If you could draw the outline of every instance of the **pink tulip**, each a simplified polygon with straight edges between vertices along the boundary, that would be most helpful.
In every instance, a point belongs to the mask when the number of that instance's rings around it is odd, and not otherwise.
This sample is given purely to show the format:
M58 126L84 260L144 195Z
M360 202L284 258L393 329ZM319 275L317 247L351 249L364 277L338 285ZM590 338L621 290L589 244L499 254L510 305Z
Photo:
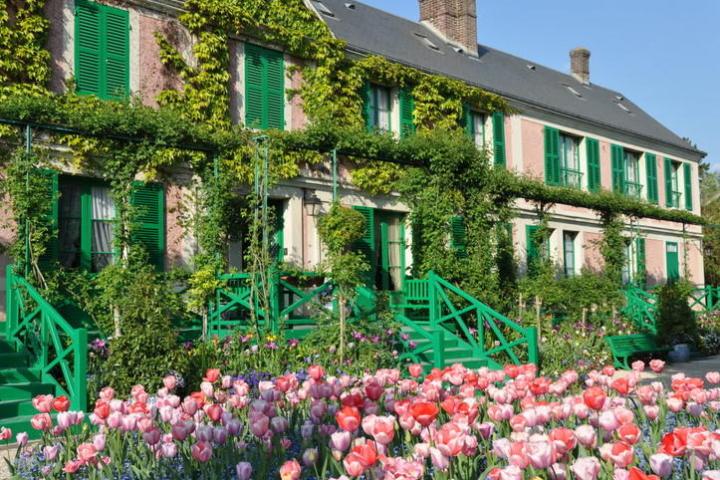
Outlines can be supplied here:
M509 466L504 468L499 472L499 480L523 480L524 475L522 470L518 467L514 465Z
M160 448L161 455L165 458L174 458L177 454L177 445L174 443L163 443Z
M94 436L93 439L92 443L94 447L95 447L97 451L103 451L105 448L106 442L106 438L105 434L99 433Z
M16 435L16 442L17 442L19 446L23 446L27 445L29 439L29 435L25 432L22 432Z
M671 475L673 468L673 457L669 455L662 453L658 453L650 456L650 465L653 472L660 477L665 478Z
M540 469L546 469L554 463L555 459L555 450L552 443L545 441L539 441L535 442L527 442L527 455L533 468Z
M97 450L92 443L81 443L77 448L77 456L80 461L84 464L93 461L97 456Z
M236 473L239 480L250 480L252 473L252 465L248 462L239 462L236 467Z
M41 413L37 414L31 418L31 426L36 430L44 431L49 430L52 426L52 419L48 413Z
M708 383L715 385L720 384L720 372L714 371L706 373L705 378Z
M205 442L199 442L192 445L191 450L191 454L193 458L199 462L204 463L210 460L212 453L212 448L209 443Z
M595 457L580 457L572 464L571 469L578 480L597 480L601 467L599 460Z
M282 480L298 480L301 475L302 468L297 460L293 459L285 462L280 468L279 473Z
M48 446L50 445L43 447L43 456L46 461L50 462L56 459L60 450L60 445L56 445Z
M439 449L432 447L430 449L430 456L432 465L438 470L443 471L447 470L450 464L449 458L444 455Z
M54 396L49 394L45 395L38 395L32 399L32 403L33 407L41 413L48 413L52 411Z
M351 433L344 431L338 431L330 435L330 447L334 450L345 452L349 448L351 440Z
M268 432L270 423L270 419L264 415L262 415L251 421L250 426L250 431L256 436L260 438L264 436Z
M633 371L640 372L644 371L645 367L645 363L641 360L636 360L638 361L632 362L631 366Z
M656 373L661 373L665 366L665 362L659 359L652 359L649 364L652 371Z
M588 425L579 425L575 430L575 434L579 443L583 446L587 448L594 448L596 444L597 440L597 435L595 429Z

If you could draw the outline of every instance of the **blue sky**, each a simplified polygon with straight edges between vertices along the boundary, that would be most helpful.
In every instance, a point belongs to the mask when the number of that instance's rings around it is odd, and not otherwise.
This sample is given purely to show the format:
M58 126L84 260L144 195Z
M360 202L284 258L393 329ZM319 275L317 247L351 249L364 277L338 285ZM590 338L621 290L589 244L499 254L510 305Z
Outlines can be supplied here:
M705 161L711 162L716 170L720 170L720 34L720 0L598 0L591 2L579 2L575 0L478 0L478 42L562 71L569 71L569 50L581 45L591 50L591 81L621 92L680 136L688 137L709 154ZM361 0L368 4L414 20L419 18L417 0Z

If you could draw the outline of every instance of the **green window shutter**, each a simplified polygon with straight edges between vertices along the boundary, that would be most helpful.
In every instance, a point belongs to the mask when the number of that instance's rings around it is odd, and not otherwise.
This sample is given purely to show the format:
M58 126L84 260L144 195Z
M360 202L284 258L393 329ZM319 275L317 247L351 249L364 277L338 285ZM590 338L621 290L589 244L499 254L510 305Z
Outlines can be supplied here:
M129 89L129 13L125 10L103 6L104 20L104 47L105 73L104 78L105 84L104 99L122 100L128 97Z
M474 140L475 134L475 128L472 111L468 104L463 104L463 108L461 121L461 125L468 137Z
M405 89L400 89L399 94L400 122L400 134L401 138L404 138L413 134L414 134L416 129L414 123L414 99L411 93Z
M364 82L361 92L361 95L363 103L363 111L362 109L364 123L368 131L372 131L374 128L375 119L374 121L375 113L371 99L371 97L373 94L373 86L368 82Z
M265 89L263 71L263 62L261 48L251 44L245 44L245 123L247 127L263 129L267 127L263 122L263 98Z
M591 138L586 138L587 159L588 181L588 191L595 193L601 191L601 178L600 157L599 144L598 140Z
M274 254L274 258L279 262L283 262L285 257L284 214L284 205L283 201L277 200L271 200L269 206L273 213L274 226L272 236L272 241L271 250Z
M646 242L644 238L636 238L636 261L637 263L636 268L637 274L637 278L639 285L644 287L646 284Z
M560 170L559 147L559 131L554 128L546 126L544 132L545 142L544 140L545 158L545 180L548 185L560 185Z
M690 211L694 210L693 209L693 205L692 178L692 169L690 163L684 163L683 166L684 184L684 188L685 208Z
M252 44L246 43L245 48L245 122L247 127L261 129L284 129L285 125L284 111L285 103L285 77L283 53L271 50Z
M540 254L537 243L536 236L539 226L529 225L526 228L526 241L527 263L527 270L528 274L533 274L537 268L537 264L540 259Z
M284 130L285 126L285 73L284 58L282 52L271 50L265 51L267 96L266 98L267 118L267 128L280 130Z
M164 267L165 247L165 199L164 190L162 184L152 183L134 182L131 194L131 204L135 209L135 214L133 230L131 236L131 241L136 245L142 246L148 254L149 262L159 271L163 271Z
M373 208L361 206L355 206L352 208L361 213L365 220L365 228L363 233L363 237L356 242L353 247L356 251L364 255L370 267L369 271L366 274L366 284L370 286L374 285L376 273L377 264L375 212Z
M467 231L464 217L460 216L453 216L451 219L451 248L455 251L457 256L461 258L467 258Z
M645 156L646 164L648 201L657 204L658 202L658 189L657 166L657 157L653 154L646 153Z
M616 145L612 145L611 150L612 174L612 186L613 192L625 194L625 179L624 156L624 152L623 147Z
M505 123L504 121L505 117L503 112L495 111L492 116L493 126L494 161L494 165L506 166L505 130Z
M666 157L664 160L665 191L666 199L666 207L673 207L673 183L672 179L673 169L672 160Z
M47 206L47 212L43 219L46 227L50 233L49 240L44 253L39 259L39 265L42 270L49 269L58 258L59 244L58 236L59 214L59 175L57 171L46 169L36 169L35 172L37 180L42 186L42 204Z
M76 88L78 94L91 94L102 96L101 66L102 11L100 5L84 0L75 0L75 37L74 41L75 73Z

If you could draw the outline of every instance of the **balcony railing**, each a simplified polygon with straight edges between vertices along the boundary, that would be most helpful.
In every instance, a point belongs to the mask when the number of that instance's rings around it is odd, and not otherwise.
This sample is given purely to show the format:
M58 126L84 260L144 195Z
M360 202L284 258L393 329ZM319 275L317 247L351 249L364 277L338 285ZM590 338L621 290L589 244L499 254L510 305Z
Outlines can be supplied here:
M634 182L625 182L625 195L636 198L641 198L643 189L642 184Z
M562 185L568 187L577 188L581 188L581 185L583 173L579 170L572 169L568 168L561 168L561 177Z
M672 191L672 193L670 199L669 206L673 208L680 208L680 204L682 193L683 192L677 191Z

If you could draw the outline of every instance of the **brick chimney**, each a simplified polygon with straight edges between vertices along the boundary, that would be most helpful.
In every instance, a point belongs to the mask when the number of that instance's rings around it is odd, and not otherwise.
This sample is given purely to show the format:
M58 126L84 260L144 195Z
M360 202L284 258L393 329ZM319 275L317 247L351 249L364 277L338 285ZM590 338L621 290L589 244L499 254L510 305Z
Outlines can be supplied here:
M576 48L570 51L571 65L571 72L574 78L585 85L589 85L590 81L590 71L589 64L591 53L587 48Z
M429 24L449 41L461 47L469 54L478 56L477 37L477 23L476 0L419 0L421 22Z

